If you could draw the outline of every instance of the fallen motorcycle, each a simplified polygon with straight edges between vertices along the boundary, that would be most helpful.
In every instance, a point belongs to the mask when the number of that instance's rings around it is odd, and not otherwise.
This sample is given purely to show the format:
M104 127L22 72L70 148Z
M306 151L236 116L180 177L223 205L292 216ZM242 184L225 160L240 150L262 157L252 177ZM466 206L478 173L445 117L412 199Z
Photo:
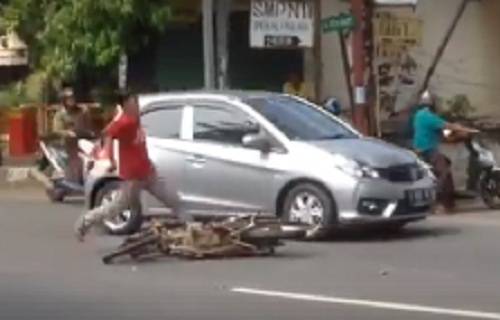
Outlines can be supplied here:
M112 264L116 258L127 256L134 260L149 259L164 256L173 256L196 259L217 258L240 256L249 256L274 254L277 247L283 245L282 240L305 238L306 230L300 226L281 224L279 220L272 217L252 216L229 218L221 222L201 223L182 223L175 221L156 221L149 227L134 235L127 237L119 247L102 258L103 264Z

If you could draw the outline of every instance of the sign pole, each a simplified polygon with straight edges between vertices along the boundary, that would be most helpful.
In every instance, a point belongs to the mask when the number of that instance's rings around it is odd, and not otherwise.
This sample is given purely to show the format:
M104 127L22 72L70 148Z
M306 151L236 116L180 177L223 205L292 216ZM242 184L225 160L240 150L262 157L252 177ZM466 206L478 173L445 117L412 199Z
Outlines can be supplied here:
M214 64L215 60L214 35L214 16L213 18L214 9L213 0L202 0L203 22L203 34L204 56L204 71L205 89L215 89L215 68Z
M216 73L217 77L217 88L220 90L226 89L228 85L228 78L227 74L228 70L228 61L229 57L228 46L228 36L229 30L228 26L231 8L231 0L217 0L215 4L216 6L216 35L217 47L217 69Z
M321 0L315 0L314 3L314 37L313 52L315 64L314 69L314 93L315 99L318 103L322 97L322 91L323 76L322 67L323 63L322 56L322 47L321 24Z
M353 93L353 89L351 75L351 68L350 63L348 57L347 47L345 37L343 32L338 32L338 36L341 50L341 55L346 84L348 89L349 96L349 100L351 112L351 116L354 115L354 107L355 105Z

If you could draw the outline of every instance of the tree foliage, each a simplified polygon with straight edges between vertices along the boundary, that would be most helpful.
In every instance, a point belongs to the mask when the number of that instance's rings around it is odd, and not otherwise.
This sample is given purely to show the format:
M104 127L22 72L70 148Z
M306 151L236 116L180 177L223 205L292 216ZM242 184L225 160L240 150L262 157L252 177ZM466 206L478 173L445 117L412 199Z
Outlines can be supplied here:
M153 35L164 30L170 17L170 0L12 0L7 0L1 7L1 26L5 29L11 28L17 31L28 43L31 53L31 63L36 67L41 68L51 75L60 78L66 78L72 75L78 67L104 67L116 63L122 53L131 53L143 46Z

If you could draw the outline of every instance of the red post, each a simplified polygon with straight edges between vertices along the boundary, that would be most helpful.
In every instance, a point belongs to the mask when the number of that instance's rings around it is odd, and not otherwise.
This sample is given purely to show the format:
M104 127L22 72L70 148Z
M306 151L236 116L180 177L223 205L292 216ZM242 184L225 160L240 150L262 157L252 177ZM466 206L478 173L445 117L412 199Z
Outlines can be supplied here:
M354 109L353 120L354 125L364 134L368 134L369 132L368 110L367 95L367 83L365 76L367 68L366 67L366 61L365 36L364 27L366 23L371 23L366 21L365 12L365 0L351 0L351 7L352 13L355 17L357 23L355 29L352 34L352 51L353 75L355 103Z
M36 110L32 108L23 108L12 113L9 118L9 154L13 157L20 157L32 154L36 151L38 147L37 143L38 139L37 131Z
M14 114L9 117L9 155L12 157L17 157L26 155L26 149L23 137L24 125L23 127L24 122L24 118L22 114Z

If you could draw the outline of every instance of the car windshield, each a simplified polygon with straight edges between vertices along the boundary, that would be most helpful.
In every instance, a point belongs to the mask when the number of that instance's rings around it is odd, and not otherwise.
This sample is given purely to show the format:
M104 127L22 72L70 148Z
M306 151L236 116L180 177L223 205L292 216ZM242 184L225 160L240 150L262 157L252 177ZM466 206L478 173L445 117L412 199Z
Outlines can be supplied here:
M298 99L288 96L274 96L254 98L249 98L244 101L262 115L273 124L291 140L308 141L344 139L354 139L359 137L355 133L333 117Z

